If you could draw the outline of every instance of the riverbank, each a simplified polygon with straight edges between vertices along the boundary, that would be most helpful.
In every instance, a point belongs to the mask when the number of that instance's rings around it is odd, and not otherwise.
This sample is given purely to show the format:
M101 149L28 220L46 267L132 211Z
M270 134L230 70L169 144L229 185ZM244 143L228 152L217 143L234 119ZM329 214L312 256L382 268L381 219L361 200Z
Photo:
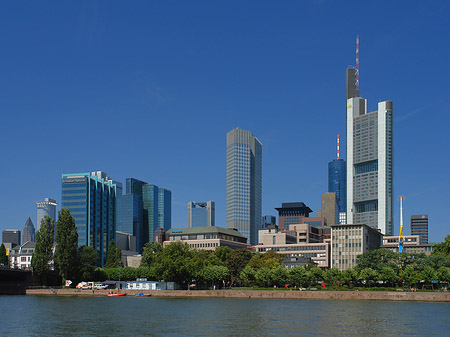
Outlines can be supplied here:
M247 298L270 299L287 299L342 300L366 300L389 301L415 301L438 302L450 302L450 293L438 292L385 292L363 291L307 291L257 290L199 290L195 291L179 290L156 290L152 291L146 290L142 291L130 290L120 290L130 296L134 296L139 293L156 297L175 297L179 298L186 297L209 298ZM26 295L88 296L107 296L109 291L105 290L56 289L55 289L26 289Z

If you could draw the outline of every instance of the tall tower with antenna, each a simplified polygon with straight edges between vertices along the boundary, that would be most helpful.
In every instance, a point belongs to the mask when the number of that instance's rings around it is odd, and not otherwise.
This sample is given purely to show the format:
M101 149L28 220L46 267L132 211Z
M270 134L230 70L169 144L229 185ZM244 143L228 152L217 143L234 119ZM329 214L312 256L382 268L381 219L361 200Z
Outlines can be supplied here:
M337 138L337 157L328 163L328 192L332 192L336 193L337 202L339 210L339 223L346 223L346 162L340 156L340 138L338 133Z
M347 119L346 151L347 165L347 224L364 224L378 229L384 234L392 235L394 231L393 226L393 101L387 101L379 102L377 111L367 112L367 100L359 96L359 35L356 39L356 66L347 68L346 77L346 89L347 99L346 103Z

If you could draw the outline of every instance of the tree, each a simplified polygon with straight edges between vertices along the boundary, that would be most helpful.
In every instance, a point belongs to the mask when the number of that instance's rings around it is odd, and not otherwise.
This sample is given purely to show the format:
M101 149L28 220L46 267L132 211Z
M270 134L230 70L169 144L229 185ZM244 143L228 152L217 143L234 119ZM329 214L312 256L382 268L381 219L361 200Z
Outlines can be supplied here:
M379 276L377 272L371 268L367 267L362 270L361 271L359 275L360 280L364 280L366 285L367 286L368 286L377 280L378 276Z
M142 266L150 267L152 264L157 254L158 253L162 251L162 247L161 244L157 243L146 243L144 247L142 256L141 265Z
M271 269L271 282L273 285L277 285L278 287L282 287L288 283L289 274L287 269L281 266L278 266L278 267Z
M398 254L386 248L380 248L380 249L368 251L359 256L356 269L360 272L366 268L369 268L377 272L381 271L383 267L390 267L396 270L397 268L397 264Z
M358 280L358 273L355 269L351 268L349 269L347 269L342 272L342 282L348 284L351 288Z
M162 249L162 250L157 256L152 265L155 269L156 276L161 280L178 282L177 283L181 285L190 282L194 276L191 269L191 264L192 252L189 248L188 244L183 242L174 242Z
M9 267L9 260L7 255L6 254L6 248L3 243L2 243L0 247L0 266L2 265L6 267Z
M79 250L80 273L81 280L86 281L95 281L95 271L99 262L98 255L94 248L89 246L82 246Z
M245 248L241 248L232 251L229 258L227 262L228 270L229 268L230 272L235 279L239 279L240 273L245 267L252 257L252 253L247 249Z
M434 255L440 255L450 258L450 235L447 235L445 238L444 242L433 245L433 250L431 254Z
M440 267L437 271L437 277L440 282L450 282L450 268L446 267Z
M220 246L219 248L218 246L214 252L214 255L217 256L220 261L222 261L223 265L227 265L226 264L230 257L232 252L232 249L226 246Z
M266 267L262 267L256 272L255 277L257 284L262 287L269 287L271 283L272 279L272 276L271 269L270 269Z
M306 269L302 266L296 266L289 270L289 278L292 284L299 287L308 287L309 285L309 278Z
M386 267L383 267L379 275L381 280L387 283L390 283L392 287L393 285L394 287L394 283L398 278L397 273L390 267L384 266Z
M245 286L250 286L254 284L256 279L256 271L249 265L247 265L241 272L239 278L243 281Z
M120 247L116 247L116 244L114 239L112 239L109 244L108 248L107 257L106 261L105 268L115 268L122 267L121 255L121 251Z
M62 208L58 213L58 220L56 224L56 246L54 259L56 268L63 279L63 281L72 278L74 278L77 273L78 259L78 234L74 219L71 215L69 209Z
M198 273L199 277L200 280L207 284L215 285L217 282L221 282L229 279L229 272L227 267L223 266L204 266L200 272Z
M39 230L36 234L36 239L35 250L32 258L31 265L34 271L40 276L42 284L46 285L48 272L50 271L50 265L53 258L54 230L54 220L49 217L50 216L45 216L41 222L41 226Z
M331 268L324 272L324 278L326 282L329 286L336 286L343 281L342 273L339 269L335 268Z

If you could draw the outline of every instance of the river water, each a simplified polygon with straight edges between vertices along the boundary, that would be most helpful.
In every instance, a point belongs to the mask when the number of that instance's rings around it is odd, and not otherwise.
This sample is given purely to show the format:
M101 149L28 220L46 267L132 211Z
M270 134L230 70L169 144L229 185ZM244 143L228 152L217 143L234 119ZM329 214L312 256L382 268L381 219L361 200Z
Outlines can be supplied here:
M70 335L91 336L245 336L300 336L304 335L329 336L450 336L450 303L410 302L348 301L266 299L230 299L130 297L115 298L105 297L10 296L0 296L0 336L66 336Z

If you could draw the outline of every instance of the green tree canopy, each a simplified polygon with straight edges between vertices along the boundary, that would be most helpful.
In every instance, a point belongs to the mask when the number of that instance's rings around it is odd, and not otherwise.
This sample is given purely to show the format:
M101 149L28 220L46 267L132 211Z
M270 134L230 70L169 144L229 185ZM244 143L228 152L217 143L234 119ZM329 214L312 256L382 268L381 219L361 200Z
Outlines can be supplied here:
M89 246L83 246L79 248L80 271L80 277L82 281L95 281L95 271L97 267L99 262L98 255L94 248Z
M440 255L450 258L450 235L447 235L445 238L444 242L433 245L433 250L431 254L434 255Z
M0 265L2 265L6 267L9 267L9 260L7 255L6 254L6 248L3 243L0 246Z
M231 253L229 258L227 262L228 269L229 269L231 274L235 279L239 279L240 274L252 257L252 254L248 249L244 248L238 248L240 249L233 250Z
M302 266L298 266L291 268L289 271L289 278L292 284L299 287L307 287L311 284L309 284L310 281L309 276L306 269Z
M395 261L398 259L398 254L386 248L380 248L380 249L368 251L359 256L356 269L357 269L358 273L367 268L369 268L377 272L381 272L384 267L390 267L395 270L398 268L398 262Z
M105 268L115 268L122 267L123 264L121 260L121 249L120 247L116 247L116 243L114 239L112 239L109 244L108 248L107 257L106 261Z
M159 279L166 281L174 281L181 285L184 284L188 284L192 280L194 275L191 269L192 250L190 250L188 244L183 242L173 242L165 247L157 256L152 265L155 269L156 274Z
M78 234L74 219L71 215L69 209L62 208L58 213L58 220L56 224L56 246L54 259L56 268L65 281L75 277L77 273L78 261Z
M150 267L152 264L157 254L158 253L162 251L162 245L159 243L146 243L144 247L142 256L141 265L142 266Z
M41 280L45 286L46 285L48 272L50 271L50 265L53 258L54 230L54 220L49 217L50 216L46 216L41 220L41 225L39 230L36 234L36 239L35 250L32 258L31 265L34 271L41 277Z

